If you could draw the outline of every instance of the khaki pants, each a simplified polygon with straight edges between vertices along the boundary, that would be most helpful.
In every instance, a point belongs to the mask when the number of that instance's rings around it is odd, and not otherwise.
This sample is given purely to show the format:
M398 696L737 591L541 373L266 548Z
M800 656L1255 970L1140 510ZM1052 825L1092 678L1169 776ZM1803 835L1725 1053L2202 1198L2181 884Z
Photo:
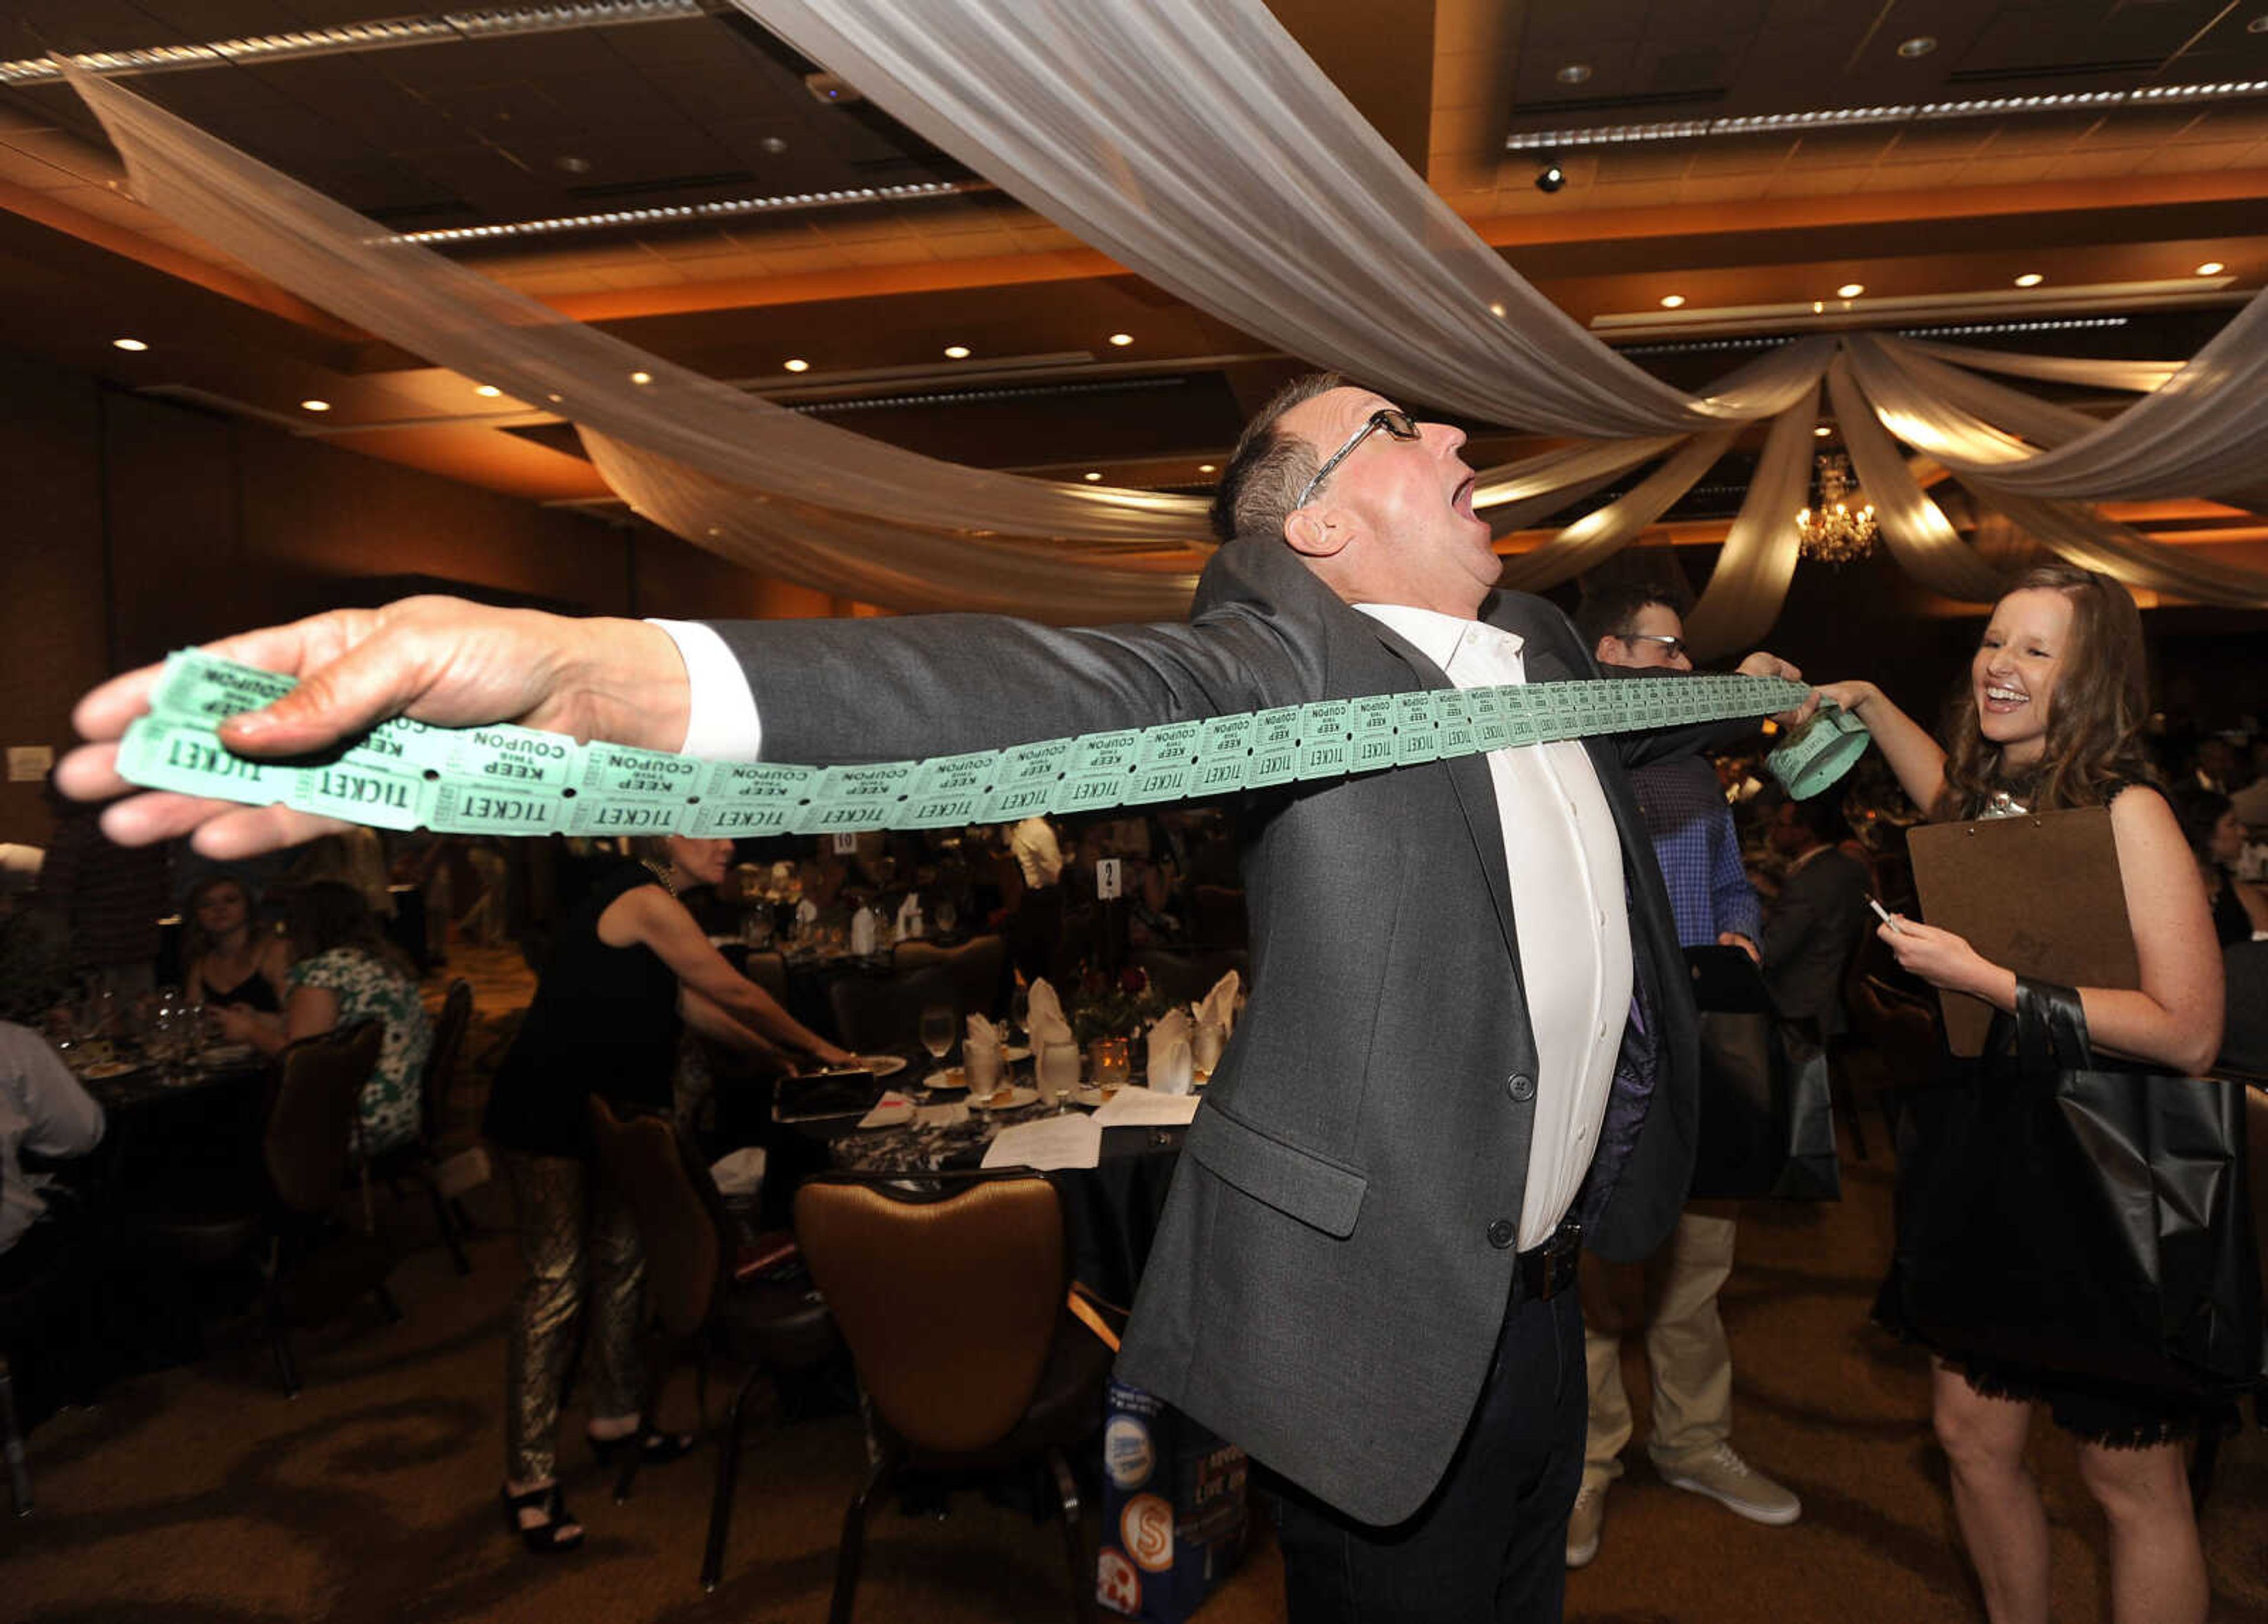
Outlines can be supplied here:
M1580 1274L1589 1395L1583 1487L1596 1488L1622 1475L1619 1454L1633 1433L1633 1415L1622 1378L1620 1351L1623 1332L1642 1324L1652 1379L1652 1424L1647 1452L1659 1466L1674 1466L1705 1454L1730 1437L1730 1350L1718 1309L1717 1296L1732 1271L1735 1220L1689 1208L1682 1216L1667 1245L1644 1263L1618 1265L1586 1254Z

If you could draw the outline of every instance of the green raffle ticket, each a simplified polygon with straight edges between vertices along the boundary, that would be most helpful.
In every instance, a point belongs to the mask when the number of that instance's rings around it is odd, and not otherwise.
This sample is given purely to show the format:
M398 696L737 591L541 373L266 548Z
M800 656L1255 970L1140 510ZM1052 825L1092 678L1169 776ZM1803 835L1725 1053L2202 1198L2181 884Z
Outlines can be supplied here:
M295 680L188 650L169 656L147 715L131 724L119 749L120 775L143 787L254 805L277 804L373 827L470 834L759 835L952 827L1197 799L1292 783L1320 783L1524 745L1767 715L1801 704L1805 685L1778 678L1712 675L1429 689L1123 729L920 761L814 767L768 762L715 762L503 724L452 730L395 717L316 758L263 761L232 754L212 731L223 718L281 698Z

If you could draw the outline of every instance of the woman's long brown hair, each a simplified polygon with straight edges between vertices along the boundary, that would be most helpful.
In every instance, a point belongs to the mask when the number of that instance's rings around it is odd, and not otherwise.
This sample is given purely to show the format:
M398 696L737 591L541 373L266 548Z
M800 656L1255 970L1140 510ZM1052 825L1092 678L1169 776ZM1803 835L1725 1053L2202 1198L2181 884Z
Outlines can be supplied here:
M1977 816L1996 791L2005 791L2036 812L2102 805L2130 783L2155 783L2157 775L2142 739L2148 711L2145 650L2139 610L2124 587L2107 575L2058 562L2028 570L2003 597L2027 589L2062 592L2073 605L2071 628L2050 701L2043 753L2036 768L2012 774L2002 763L2000 748L1985 739L1980 728L1973 678L1966 672L1942 729L1948 746L1943 796L1932 815L1943 819Z

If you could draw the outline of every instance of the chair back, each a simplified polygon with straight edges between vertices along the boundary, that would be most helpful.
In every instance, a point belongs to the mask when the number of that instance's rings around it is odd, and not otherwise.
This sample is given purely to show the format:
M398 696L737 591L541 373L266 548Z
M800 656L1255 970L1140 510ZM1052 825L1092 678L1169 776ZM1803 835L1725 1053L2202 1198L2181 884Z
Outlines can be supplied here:
M469 981L459 977L451 983L433 1029L433 1038L421 1084L420 1136L430 1148L443 1123L445 1108L455 1082L474 1006L473 990Z
M794 1226L803 1257L852 1355L862 1385L880 1418L917 1449L948 1452L979 1451L1005 1437L1025 1415L1039 1386L1068 1289L1068 1266L1060 1198L1046 1178L1028 1172L950 1182L942 1198L910 1194L880 1181L831 1174L806 1183L794 1197Z
M784 1007L788 996L788 981L784 958L778 951L751 951L746 954L741 971L746 978L761 987Z
M942 1004L954 1009L957 1028L962 1011L958 986L946 966L933 964L910 971L895 967L883 975L843 974L828 983L828 995L838 1036L845 1047L862 1054L911 1049L918 1046L920 1016L925 1008Z
M939 966L946 971L954 986L956 1008L961 1014L990 1013L1002 1003L1002 978L1006 957L1005 938L998 935L979 936L950 948L919 940L901 944L894 954L894 968L909 973Z
M718 1300L726 1263L724 1238L729 1231L713 1179L688 1155L674 1124L664 1117L639 1114L621 1118L595 1094L589 1101L589 1115L598 1169L630 1213L644 1251L649 1304L664 1327L674 1335L690 1335L707 1323Z
M346 1179L359 1096L377 1064L383 1041L383 1024L371 1019L299 1040L284 1051L262 1137L262 1157L274 1194L286 1209L300 1215L321 1214L333 1207Z

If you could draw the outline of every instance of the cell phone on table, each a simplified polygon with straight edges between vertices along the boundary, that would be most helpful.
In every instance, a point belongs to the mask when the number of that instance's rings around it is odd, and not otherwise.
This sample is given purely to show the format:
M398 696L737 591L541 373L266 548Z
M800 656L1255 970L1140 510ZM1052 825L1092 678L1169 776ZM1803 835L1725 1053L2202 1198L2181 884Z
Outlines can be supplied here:
M1897 918L1887 910L1878 899L1869 896L1867 900L1869 905L1884 924L1895 932L1902 932L1902 928Z

